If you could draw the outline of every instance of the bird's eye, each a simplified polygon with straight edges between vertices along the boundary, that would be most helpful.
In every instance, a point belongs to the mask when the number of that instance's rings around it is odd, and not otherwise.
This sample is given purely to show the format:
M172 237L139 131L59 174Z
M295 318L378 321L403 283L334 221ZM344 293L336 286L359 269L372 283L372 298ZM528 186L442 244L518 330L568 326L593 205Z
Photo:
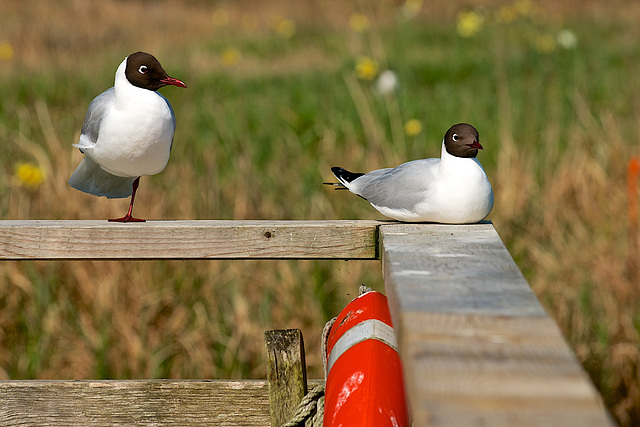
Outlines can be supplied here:
M459 139L458 135L454 133L452 136L452 140L455 141L457 141Z
M145 65L141 65L138 70L139 73L144 75L145 74L148 72L148 67Z

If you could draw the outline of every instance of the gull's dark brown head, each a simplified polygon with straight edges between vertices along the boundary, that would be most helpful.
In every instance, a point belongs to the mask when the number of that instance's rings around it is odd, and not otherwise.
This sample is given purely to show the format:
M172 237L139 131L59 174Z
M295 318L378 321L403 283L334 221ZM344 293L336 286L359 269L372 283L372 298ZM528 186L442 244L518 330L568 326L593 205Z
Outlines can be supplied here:
M444 139L445 148L448 153L454 156L464 158L472 158L476 157L479 149L483 149L482 145L479 142L479 135L477 130L471 125L464 123L453 125L446 133Z
M171 85L187 88L186 84L180 80L169 76L155 57L145 52L137 52L128 56L125 71L125 75L127 79L132 85L149 90L155 91L164 86Z

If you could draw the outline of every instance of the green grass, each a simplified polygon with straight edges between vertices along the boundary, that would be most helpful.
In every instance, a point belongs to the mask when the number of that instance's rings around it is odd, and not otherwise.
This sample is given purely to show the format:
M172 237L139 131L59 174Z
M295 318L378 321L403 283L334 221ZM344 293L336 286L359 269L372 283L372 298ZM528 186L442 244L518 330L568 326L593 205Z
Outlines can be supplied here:
M116 24L111 2L102 2L107 22L93 32L75 28L62 38L59 28L79 10L33 25L43 37L28 45L18 33L0 29L0 39L15 44L15 57L0 64L0 218L66 218L98 219L123 214L128 202L100 199L71 190L65 182L81 158L73 148L89 101L112 84L114 71L124 55L144 47L155 53L170 74L186 81L189 89L163 88L179 120L171 159L164 173L142 179L136 206L137 216L166 219L302 219L381 218L363 199L323 186L335 164L363 171L439 155L442 136L452 123L467 121L478 127L485 150L479 155L494 187L497 202L490 217L539 298L558 323L601 392L610 410L624 426L640 421L639 372L640 301L637 280L625 266L631 250L626 195L626 167L631 155L639 155L640 77L639 29L609 17L575 16L563 23L551 10L535 18L522 17L507 26L494 21L491 7L481 31L468 39L456 34L454 19L385 20L365 34L354 33L342 20L298 13L294 37L282 38L265 23L250 31L242 29L242 12L230 4L231 24L223 29L211 27L209 6L204 3L175 15L175 20L192 26L193 35L158 40L131 24L109 45L96 45ZM199 378L264 377L262 335L265 329L299 327L304 332L311 378L320 375L319 337L322 326L354 296L361 282L382 290L378 262L186 262L13 262L0 264L0 378ZM397 73L401 85L396 94L383 98L372 91L373 83L356 79L353 65L364 54ZM539 36L556 33L565 27L577 35L577 47L544 53L535 47ZM14 176L18 162L34 162L47 173L38 190L29 190ZM404 122L419 118L424 130L416 136L404 135ZM227 68L220 57L230 47L241 54L236 64ZM34 49L43 56L35 63L27 54ZM36 12L15 6L25 17ZM131 4L132 12L141 13L140 5ZM142 46L129 45L139 35Z

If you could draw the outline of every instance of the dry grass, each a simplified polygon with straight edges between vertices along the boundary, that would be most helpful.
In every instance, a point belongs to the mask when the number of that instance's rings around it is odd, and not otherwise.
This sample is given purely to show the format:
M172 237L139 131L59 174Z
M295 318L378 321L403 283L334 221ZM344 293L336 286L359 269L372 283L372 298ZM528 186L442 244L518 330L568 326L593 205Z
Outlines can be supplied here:
M241 1L212 6L207 2L69 1L63 5L34 1L4 1L0 6L0 44L8 40L16 51L11 61L0 61L0 146L0 213L3 218L104 218L122 215L128 202L100 199L71 190L66 181L81 157L72 147L90 98L110 84L116 64L129 52L142 49L156 53L170 73L187 81L189 90L165 90L180 120L170 164L161 175L142 179L136 213L147 218L247 218L296 219L377 217L366 203L327 191L319 186L335 163L366 169L388 166L412 158L438 155L440 134L458 116L477 124L487 148L481 155L497 195L492 220L538 296L561 327L621 425L640 423L640 283L633 267L639 237L627 215L626 167L631 156L640 154L640 106L632 95L640 92L637 28L626 25L640 16L638 2L539 2L551 30L569 21L579 30L581 50L550 58L529 51L498 27L475 39L460 41L453 32L455 16L462 6L456 2L426 2L414 28L397 22L394 2L263 2ZM176 378L263 377L262 335L265 329L297 327L304 331L311 376L320 376L318 340L322 325L356 294L359 283L382 287L376 262L56 262L2 263L0 271L0 378ZM397 68L406 85L395 98L379 100L351 73L353 58L363 53ZM46 173L39 189L29 190L14 175L17 161L33 161ZM362 12L381 27L363 36L348 30L351 11ZM274 36L274 21L289 18L299 27L295 37L286 41ZM414 138L403 135L403 120L420 117L426 131ZM239 49L243 59L232 67L224 65L221 54L227 48ZM214 25L214 12L224 9L229 17L226 25ZM494 10L499 1L465 2ZM451 93L472 94L473 103L457 98ZM287 168L296 169L296 179L288 178ZM443 67L452 73L432 74Z

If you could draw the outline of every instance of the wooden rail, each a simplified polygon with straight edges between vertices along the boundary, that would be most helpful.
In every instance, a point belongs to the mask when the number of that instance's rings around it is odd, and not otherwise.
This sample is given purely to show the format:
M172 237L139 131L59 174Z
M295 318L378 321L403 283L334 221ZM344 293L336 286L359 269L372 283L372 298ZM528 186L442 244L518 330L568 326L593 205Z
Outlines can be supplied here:
M600 397L564 339L555 322L546 314L491 224L458 226L397 224L380 227L381 251L384 281L401 354L414 425L425 426L594 426L613 425L604 408Z
M22 260L26 259L111 260L134 259L367 259L377 259L377 226L380 221L238 221L210 220L188 221L148 221L144 223L109 223L105 221L23 221L1 220L0 225L0 259Z
M139 425L200 426L207 425L237 427L270 426L268 385L266 380L104 380L97 381L31 380L27 381L0 381L0 426L132 426ZM315 386L320 380L311 380L310 385Z
M104 221L0 221L0 259L250 259L380 259L390 308L399 343L414 426L548 426L613 426L598 394L551 318L547 315L507 251L491 223L460 226L425 224L405 224L383 221L151 221L141 224L111 224ZM266 381L185 381L145 380L141 381L0 381L0 425L23 424L42 424L48 413L50 423L70 425L134 425L161 424L268 425L269 415ZM232 410L216 411L231 398Z

